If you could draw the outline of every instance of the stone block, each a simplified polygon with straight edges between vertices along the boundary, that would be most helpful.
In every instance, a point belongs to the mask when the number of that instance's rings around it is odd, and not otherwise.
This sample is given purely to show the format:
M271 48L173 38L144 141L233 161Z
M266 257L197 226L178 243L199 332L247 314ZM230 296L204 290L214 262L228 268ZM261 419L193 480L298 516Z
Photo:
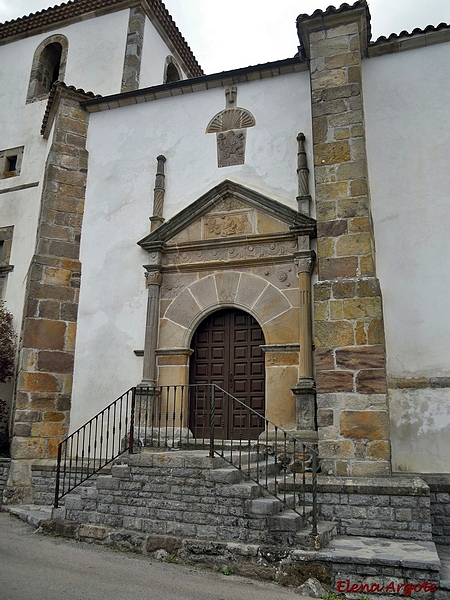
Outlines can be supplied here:
M42 423L39 427L39 435L44 438L49 437L59 437L59 438L67 436L68 426L61 423L47 422L49 423Z
M384 368L382 369L373 369L361 370L356 377L356 391L365 394L381 394L387 392L387 387L386 372Z
M374 319L369 323L367 331L367 337L368 343L372 345L383 344L385 339L384 332L384 327L382 318L380 317Z
M344 182L340 182L328 183L320 184L316 186L316 201L319 202L326 201L335 200L339 198L343 199L348 197L348 184L345 180ZM318 235L321 235L319 227L318 228Z
M317 412L317 423L318 427L322 427L331 426L334 424L334 411L330 409L319 409Z
M64 421L65 419L65 414L61 412L52 411L48 411L44 413L44 421L49 421L53 422Z
M349 440L328 440L326 441L319 441L319 455L324 458L353 458L353 443Z
M346 219L339 219L341 220L327 221L320 221L317 224L317 233L318 237L337 237L343 235L347 233L347 227L348 223Z
M355 333L355 340L357 345L362 345L360 346L367 344L368 342L365 323L360 321L359 320L356 324Z
M103 526L82 524L78 531L79 537L83 537L98 540L102 540L106 539L111 531L111 528Z
M350 161L351 157L350 150L350 146L348 141L343 140L343 141L320 144L314 145L314 159L316 165L327 165L343 163Z
M356 233L341 236L336 242L336 252L338 256L347 256L364 255L371 252L371 239L369 233Z
M353 326L347 321L341 320L331 322L321 321L315 323L315 346L318 348L322 347L325 348L349 346L354 343Z
M389 424L388 413L385 411L342 411L340 419L340 423L341 435L346 438L376 440L387 440L389 437Z
M98 490L118 490L120 485L120 481L119 480L108 475L99 475L96 483Z
M332 283L332 292L333 298L338 299L354 298L356 294L356 282L352 280L348 281L338 281Z
M367 196L362 196L358 198L353 198L342 200L337 200L337 215L339 219L348 219L357 217L359 218L364 217L368 217L369 213L369 204Z
M118 478L120 479L129 480L131 475L129 466L125 464L113 464L111 468L111 473L112 477Z
M344 53L331 56L325 56L325 69L330 70L335 69L351 65L359 65L360 58L358 52L348 52Z
M375 276L375 269L373 260L372 255L366 255L359 258L360 267L359 268L361 276L368 276L370 277Z
M54 392L61 391L62 386L60 380L56 377L48 373L22 372L19 373L18 388L23 391L38 392Z
M355 346L347 348L338 348L335 353L336 359L336 364L339 368L356 370L365 369L377 369L384 368L385 364L385 355L384 346L380 345L374 346Z
M332 70L328 70L318 71L312 72L311 79L311 89L314 91L335 86L339 86L346 83L346 74L345 69L336 69Z
M317 251L319 259L330 257L334 256L335 252L335 238L319 238L317 242L318 244L318 251Z
M314 286L314 300L320 301L327 300L331 298L331 282L317 282Z
M354 387L353 380L353 373L349 371L318 371L316 377L316 388L319 393L336 392L352 392Z
M364 298L344 299L344 317L348 319L375 318L381 318L382 312L381 297L375 297L373 298Z
M315 302L314 303L314 319L316 322L319 321L328 321L328 314L329 302L323 302L317 301Z
M366 454L367 458L370 458L374 460L382 460L389 461L391 454L389 442L384 440L378 440L373 442L369 442L367 445Z
M323 280L331 280L341 278L349 278L356 277L358 272L358 261L357 257L350 256L352 257L328 258L319 259L319 277Z
M147 536L147 541L146 548L147 552L153 552L157 550L162 549L166 551L170 555L176 554L177 550L182 547L182 540L178 537L173 536L169 535L159 535L151 534Z
M66 329L65 323L61 321L56 321L45 319L26 319L24 330L24 334L23 347L28 348L33 348L57 350L64 350L64 340Z
M334 370L335 365L334 360L334 352L330 349L322 349L320 348L315 350L315 362L316 370Z
M316 208L316 217L318 222L325 220L332 220L336 219L337 215L336 202L334 201L322 201L317 203Z
M262 293L252 307L255 312L258 316L261 323L265 323L284 313L290 309L291 305L283 294L273 286L269 285Z
M385 477L389 476L390 472L390 463L385 461L365 461L361 462L353 462L351 465L351 475L357 477Z
M58 320L60 315L60 303L55 300L40 300L38 310L38 316L44 319Z
M53 373L71 373L73 370L74 357L72 353L53 351L45 351L41 350L38 354L38 370Z

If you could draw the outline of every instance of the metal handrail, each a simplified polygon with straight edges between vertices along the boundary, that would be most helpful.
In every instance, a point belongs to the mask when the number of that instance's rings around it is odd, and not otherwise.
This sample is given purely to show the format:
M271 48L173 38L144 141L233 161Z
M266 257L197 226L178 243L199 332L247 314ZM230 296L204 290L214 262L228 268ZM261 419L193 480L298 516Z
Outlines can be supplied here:
M126 452L133 453L140 447L169 448L209 448L210 457L217 455L244 474L282 502L306 518L307 507L312 506L312 535L317 535L317 480L318 460L317 451L215 384L194 384L180 386L132 387L59 444L54 505L56 509L63 497ZM228 413L233 416L229 434L225 440L224 415ZM217 401L220 396L223 402L222 420L218 423ZM311 482L312 504L306 502L306 492ZM287 484L292 484L293 497L286 493ZM288 466L292 462L294 469Z
M295 468L291 471L292 487L294 494L294 504L291 508L300 515L306 517L306 475L307 471L311 473L312 518L312 535L317 536L317 488L318 454L313 447L297 438L215 384L211 384L215 391L212 395L210 418L210 456L218 455L258 484L288 507L288 498L286 492L286 485L288 481L288 457L291 453L295 464L296 455L301 455L301 481L297 481L297 474ZM230 440L221 440L222 447L218 450L214 434L215 428L215 396L218 392L233 405L229 411L234 414L237 407L241 412L239 423L246 422L247 426L235 428ZM262 432L257 440L252 440L250 435L245 436L243 429L250 429L250 418L242 419L243 410L257 420ZM251 450L256 450L256 466L253 461L251 455ZM301 490L296 498L295 494L298 486ZM272 440L268 435L272 431ZM311 455L307 461L306 454ZM271 478L270 469L274 471ZM260 452L264 458L260 460ZM297 508L301 506L301 513Z

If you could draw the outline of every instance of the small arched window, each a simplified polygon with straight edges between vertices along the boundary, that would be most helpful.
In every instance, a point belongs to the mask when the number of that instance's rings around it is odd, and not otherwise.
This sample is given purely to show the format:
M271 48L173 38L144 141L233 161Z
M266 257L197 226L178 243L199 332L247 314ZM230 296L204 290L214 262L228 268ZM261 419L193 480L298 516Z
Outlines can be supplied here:
M27 103L47 97L53 84L55 81L64 79L67 56L68 42L67 38L62 35L55 35L49 37L40 44L37 49L34 56L27 96Z
M180 81L182 78L181 71L177 64L175 60L172 56L167 56L164 73L164 83L170 83Z

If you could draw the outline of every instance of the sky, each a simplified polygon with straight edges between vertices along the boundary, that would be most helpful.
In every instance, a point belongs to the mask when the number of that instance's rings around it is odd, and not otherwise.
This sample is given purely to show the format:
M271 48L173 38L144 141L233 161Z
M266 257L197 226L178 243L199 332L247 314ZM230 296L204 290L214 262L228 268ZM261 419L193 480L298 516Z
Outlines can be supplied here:
M297 51L298 42L295 23L296 17L302 13L311 14L316 8L325 9L329 4L333 4L331 0L249 0L165 0L165 4L206 74L292 57ZM417 27L422 29L429 25L437 25L442 22L450 23L450 0L369 0L372 30L372 39L403 31L411 31ZM60 3L54 0L0 0L0 22L23 16ZM342 0L338 0L334 5L338 6Z

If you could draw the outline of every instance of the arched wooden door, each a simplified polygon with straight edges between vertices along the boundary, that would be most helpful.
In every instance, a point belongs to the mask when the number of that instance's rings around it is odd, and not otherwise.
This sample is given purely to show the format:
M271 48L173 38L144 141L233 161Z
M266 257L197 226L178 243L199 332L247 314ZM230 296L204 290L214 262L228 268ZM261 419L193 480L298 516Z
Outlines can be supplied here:
M190 384L216 384L223 389L264 417L265 403L265 373L264 354L261 347L265 342L262 330L254 318L243 310L227 309L214 312L199 325L192 339L192 353L190 365ZM221 439L238 438L240 428L246 438L256 439L264 429L262 420L250 412L240 409L238 403L229 401L226 395L216 393L215 414L215 435ZM210 422L209 399L202 400L201 395L192 394L190 405L190 427L195 436L209 437Z

